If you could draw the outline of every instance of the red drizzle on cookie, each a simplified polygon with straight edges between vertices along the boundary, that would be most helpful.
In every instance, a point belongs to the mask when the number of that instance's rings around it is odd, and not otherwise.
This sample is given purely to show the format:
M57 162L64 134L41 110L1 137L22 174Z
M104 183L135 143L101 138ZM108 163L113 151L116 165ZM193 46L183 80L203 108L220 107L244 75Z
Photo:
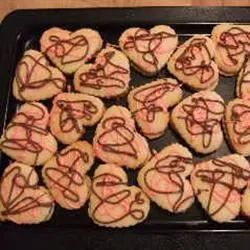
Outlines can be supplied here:
M244 145L250 143L250 106L249 106L246 104L236 104L232 106L231 120L233 123L233 130L234 132L237 136L237 143L240 144Z
M78 133L81 133L81 127L79 127L78 120L84 119L89 121L93 118L91 117L98 112L98 110L97 106L92 103L91 101L87 100L69 101L63 100L57 100L56 103L57 106L60 110L59 121L59 125L62 132L67 133L68 133L74 130Z
M82 61L86 59L88 55L89 51L89 43L86 37L82 35L78 35L69 39L62 39L58 36L54 35L49 36L49 40L52 44L46 48L45 53L44 51L45 54L50 53L54 55L54 57L59 58L62 65L65 65L73 63ZM75 50L77 50L78 49L84 49L84 53L76 57L72 58L71 59L70 53Z
M219 46L224 48L226 50L227 56L233 65L237 65L238 63L237 56L242 54L244 53L249 54L250 52L250 32L245 31L243 28L236 27L232 27L226 31L222 32L219 38L220 40L218 43Z
M191 76L196 75L199 79L200 84L204 84L208 82L214 77L215 73L213 67L211 66L212 58L206 43L208 41L204 38L194 38L184 50L181 54L176 60L175 64L175 68L177 71L181 71L184 75L189 76Z
M120 177L112 173L103 173L93 178L92 187L92 191L95 196L99 199L99 202L93 210L91 217L98 223L107 225L121 221L127 217L131 217L135 220L140 221L145 218L145 214L143 209L135 208L134 206L142 205L146 202L142 197L142 192L138 191L134 196L127 186L127 183L122 181ZM100 187L104 189L108 189L113 187L115 190L116 186L119 190L117 192L113 191L112 193L102 197L102 195L98 193L96 189ZM103 210L110 211L110 216L106 216L102 219L98 216L98 212ZM115 210L116 207L121 207L120 214L112 214L112 210ZM109 215L109 211L107 214Z
M216 128L220 127L221 116L223 115L225 107L223 102L221 101L200 97L193 97L190 104L183 104L182 109L186 115L178 117L179 119L183 119L185 123L186 129L192 136L202 136L202 144L204 148L208 148L212 141L212 137L217 135L214 133Z
M237 188L237 183L241 180L249 181L250 175L250 171L246 170L231 162L218 159L212 160L213 168L205 169L200 169L195 172L195 177L199 178L203 182L209 184L209 189L199 189L197 194L198 196L203 192L209 193L209 198L207 203L207 207L206 209L211 216L213 216L220 212L224 207L226 207L232 193L234 191L240 192L241 189ZM223 195L223 199L220 205L213 208L212 204L216 199L217 189L218 187L221 193L221 187L225 188L226 193ZM222 199L222 195L220 192L220 196Z
M133 49L138 53L142 54L142 58L144 62L154 67L158 72L158 66L159 62L156 53L157 50L167 39L176 37L176 34L169 33L164 31L156 33L149 33L151 32L141 28L138 28L133 36L128 36L127 40L124 44L122 49L127 50Z
M187 197L183 199L185 189L184 181L182 175L185 172L187 163L188 165L192 164L192 158L184 157L176 155L168 155L170 156L165 156L157 160L153 167L147 170L144 175L144 182L147 188L153 192L162 195L177 195L176 201L172 204L172 208L173 212L178 212L178 211L184 203L193 198L193 195ZM152 178L155 173L159 174L163 179L166 178L172 184L168 183L168 190L161 189L157 187L150 182L150 174ZM174 188L174 190L170 191L169 190L171 184Z
M66 83L65 79L61 78L53 78L53 73L50 68L49 69L48 63L44 64L41 62L46 59L43 55L38 58L36 58L30 55L24 55L20 62L18 63L16 71L16 81L18 88L18 93L22 99L26 99L23 96L23 92L26 90L32 90L39 91L40 88L42 88L47 85L53 84L56 88L60 89L64 89ZM36 70L41 70L39 71L43 72L43 76L39 79L35 80L33 80L35 73L36 75ZM28 63L27 60L31 62L32 63Z
M103 61L92 68L87 72L85 73L81 73L79 76L80 82L80 86L82 86L92 88L98 90L108 88L117 88L122 89L126 88L126 83L123 79L123 75L128 75L129 71L125 68L112 62L112 58L114 57L116 52L114 51L109 51L111 52L106 52L103 56Z
M160 107L157 103L160 99L164 97L164 95L168 92L173 92L176 88L180 86L178 83L171 83L166 81L162 83L161 83L151 86L144 87L138 90L134 93L133 98L134 100L142 105L142 107L134 111L133 114L135 114L139 112L144 113L145 111L145 118L144 116L145 121L151 123L155 121L155 117L156 113L164 111L162 107Z
M38 208L48 208L52 209L53 205L53 201L41 201L42 197L49 195L45 192L37 197L29 196L25 195L25 190L30 188L34 189L38 188L37 184L32 184L31 179L32 174L36 171L32 168L27 176L22 174L22 168L17 165L10 170L5 172L1 180L0 187L0 201L4 208L5 209L1 212L3 216L16 215ZM8 190L3 190L2 187L4 181L9 178L11 178L11 185Z
M97 142L101 147L104 151L116 154L119 154L126 155L135 159L139 158L137 157L137 151L133 144L135 138L135 134L134 130L133 130L126 125L126 122L124 118L116 116L112 117L111 117L104 119L101 125L104 130L104 132L99 135L97 141Z
M34 165L36 165L38 158L40 153L45 149L42 143L45 143L41 141L34 140L35 135L39 134L44 136L48 135L48 131L38 126L39 122L43 120L45 116L45 111L40 106L33 103L28 104L36 109L35 115L29 114L22 112L18 112L16 115L7 127L3 135L3 139L1 143L1 147L4 148L19 151L27 151L30 153L34 154ZM13 130L17 129L20 131L18 134ZM24 121L19 122L21 117Z
M85 176L76 168L81 164L85 164L89 162L89 155L85 152L80 151L80 150L75 148L71 148L65 152L60 152L56 157L56 161L57 167L46 167L45 171L45 175L49 180L52 184L49 184L50 188L56 188L60 190L62 194L65 199L76 203L80 201L80 197L77 191L74 190L74 186L79 187L83 186L85 182ZM69 163L63 160L64 156L66 158L72 159Z
M245 96L249 95L245 88L249 88L250 91L250 61L246 63L244 64L246 65L244 65L241 77L239 80L239 95L241 98Z

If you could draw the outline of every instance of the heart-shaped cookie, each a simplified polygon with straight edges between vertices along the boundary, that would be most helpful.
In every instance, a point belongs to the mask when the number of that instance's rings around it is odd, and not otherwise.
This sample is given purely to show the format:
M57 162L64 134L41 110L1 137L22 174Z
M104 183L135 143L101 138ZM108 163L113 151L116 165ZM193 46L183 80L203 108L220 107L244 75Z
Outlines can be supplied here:
M82 65L92 59L95 54L101 49L103 43L102 39L100 35L97 31L90 29L80 29L74 32L55 27L53 27L44 32L40 40L41 47L41 51L46 54L55 65L61 70L65 73L69 74L73 73Z
M88 212L93 221L100 226L111 227L127 227L132 226L141 222L147 218L150 208L150 202L146 195L142 191L142 190L135 186L128 186L128 181L127 176L124 170L115 164L105 164L100 166L96 169L91 186L91 192Z
M139 172L137 180L139 184L143 190L150 198L153 201L161 207L173 213L177 213L184 212L193 204L194 200L194 196L191 184L187 178L190 175L193 168L192 155L187 149L179 144L173 144L166 147L158 153L151 158L147 163Z
M250 57L245 63L242 69L239 74L237 81L236 88L236 94L239 98L250 99Z
M215 46L215 61L217 64L221 74L228 76L234 75L238 73L241 68L242 67L246 57L250 54L250 25L243 25L225 24L221 24L214 27L212 31L211 36Z
M223 134L221 126L221 121L223 117L224 113L224 102L222 98L215 92L211 91L201 91L186 98L175 107L172 112L171 117L171 123L173 127L193 149L197 152L205 154L210 153L214 151L220 147L223 141Z
M13 83L13 94L18 100L29 101L35 101L42 100L50 98L59 93L65 88L66 80L62 73L56 68L50 66L47 60L43 54L37 51L33 50L27 50L24 54L17 66Z
M72 93L61 93L54 98L53 102L53 106L50 115L50 127L51 131L55 136L58 140L64 144L70 144L78 140L85 132L84 126L92 126L98 122L102 116L105 108L103 102L99 98L92 96L84 94Z
M26 103L22 105L16 115L12 119L5 130L0 140L0 147L3 152L13 159L28 165L41 165L45 162L52 157L57 150L57 142L50 132L48 131L49 115L48 111L46 107L40 103L36 102L32 102L30 103Z
M121 52L111 47L102 50L97 56L94 64L86 64L79 68L75 74L74 81L75 89L80 92L96 96L109 98L114 97L120 96L127 92L129 85L130 77L130 73L129 62L126 56Z
M246 99L246 100L237 98L229 102L226 108L225 117L225 125L227 133L227 137L229 140L230 145L232 146L235 151L246 156L250 156L250 100Z
M157 80L134 89L129 93L128 97L128 101L129 107L143 134L147 137L151 139L156 138L162 135L166 129L168 125L169 119L169 113L168 108L175 105L181 100L182 96L182 91L178 83L175 79L168 78Z
M43 178L52 195L56 202L60 204L63 208L70 209L77 209L83 206L88 198L89 194L90 178L85 174L90 168L93 165L94 161L92 146L86 141L78 141L65 148L59 153L47 162L44 166L42 172Z
M246 186L250 176L250 169L248 161L243 156L236 154L232 154L197 164L194 169L191 175L191 182L197 197L202 206L213 220L220 222L226 222L232 220L239 214L241 205L241 196L240 191Z
M148 30L141 28L129 28L123 32L119 39L119 43L120 47L125 54L129 57L136 69L137 69L142 73L146 75L154 75L158 73L164 66L173 52L176 48L178 43L178 38L174 30L168 26L164 25L158 25Z
M196 90L213 89L218 85L219 75L217 66L213 60L214 54L214 47L213 43L211 39L205 36L200 35L196 35L191 38L182 44L177 50L171 57L168 63L168 67L169 71L185 84L192 88Z
M50 219L53 213L54 209L54 205L53 200L50 194L47 189L42 186L38 186L38 176L35 171L33 167L16 162L14 162L7 167L4 171L0 184L0 213L3 219L9 220L18 224L37 224L41 222L46 221Z
M135 168L139 167L150 157L150 153L148 145L146 139L137 132L135 128L135 123L132 117L130 112L124 107L114 105L107 109L100 123L98 124L93 142L94 152L96 156L105 162L109 163L113 163L131 168Z

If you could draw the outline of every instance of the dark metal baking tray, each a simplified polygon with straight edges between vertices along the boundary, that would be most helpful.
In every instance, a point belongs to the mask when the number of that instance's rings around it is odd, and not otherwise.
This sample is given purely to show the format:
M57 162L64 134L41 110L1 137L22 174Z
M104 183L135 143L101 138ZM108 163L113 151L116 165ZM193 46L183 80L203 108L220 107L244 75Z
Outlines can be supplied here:
M166 8L152 7L150 8L126 8L78 9L22 10L14 11L3 20L0 35L0 132L4 128L16 111L20 104L12 95L12 82L16 65L25 50L30 48L39 49L39 39L43 31L53 26L57 26L71 30L75 30L82 27L90 27L98 30L105 42L116 44L120 35L126 28L139 26L147 28L159 24L170 25L178 33L181 42L196 34L210 34L214 25L221 22L240 23L250 23L250 7L230 8L202 8L170 7ZM128 231L139 232L202 231L250 231L250 225L245 218L240 217L229 223L219 224L211 221L197 202L184 214L173 215L151 203L151 210L148 218L144 223L124 230ZM24 226L42 229L46 228L83 229L90 231L95 230L105 230L94 225L87 215L87 205L82 209L75 211L68 211L57 206L52 219L48 222L32 226ZM224 98L226 103L235 96L235 77L220 77L220 83L216 90ZM172 142L180 142L187 145L169 128L163 137L150 141L150 147L159 150ZM231 153L225 141L219 150L207 156L200 156L193 152L196 162ZM139 86L158 77L145 77L132 69L132 86ZM11 159L0 153L0 174L9 163ZM16 229L18 226L8 222L0 223L0 229ZM126 97L106 102L107 107L113 103L126 105ZM130 183L136 183L136 171L128 171ZM89 130L83 138L91 142L95 127ZM160 72L160 76L169 76L168 70L164 69ZM185 95L192 93L184 87ZM100 162L97 160L90 174ZM45 101L46 105L50 106L50 101ZM73 80L69 78L69 83Z

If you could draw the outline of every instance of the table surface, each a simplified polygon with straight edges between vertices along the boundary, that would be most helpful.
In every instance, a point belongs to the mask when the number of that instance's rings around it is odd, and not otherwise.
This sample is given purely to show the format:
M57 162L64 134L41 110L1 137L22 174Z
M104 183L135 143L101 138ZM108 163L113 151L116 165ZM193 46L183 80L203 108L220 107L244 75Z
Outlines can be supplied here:
M5 15L12 11L16 9L43 8L68 8L101 7L125 7L148 6L178 6L182 5L187 6L250 6L250 0L0 0L0 22L4 17Z

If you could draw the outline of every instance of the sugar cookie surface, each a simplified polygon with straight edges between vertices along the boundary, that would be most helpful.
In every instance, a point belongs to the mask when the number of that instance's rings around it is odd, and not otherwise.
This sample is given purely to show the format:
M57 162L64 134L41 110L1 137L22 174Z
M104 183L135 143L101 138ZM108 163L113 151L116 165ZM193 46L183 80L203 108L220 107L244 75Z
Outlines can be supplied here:
M243 66L243 67L240 72L237 80L236 89L236 95L240 98L245 98L250 99L250 59L248 59Z
M93 142L94 151L95 155L103 161L109 163L113 163L130 168L135 168L139 167L149 158L150 154L149 147L146 139L137 132L135 127L135 123L133 119L129 110L122 106L114 105L107 109L101 121L97 126L96 132L94 137Z
M103 41L99 33L92 29L84 28L77 30L73 32L56 27L54 27L45 31L42 35L40 40L41 50L59 69L65 73L69 74L73 73L81 66L93 58L96 53L102 48Z
M225 119L224 124L225 122L225 127L227 131L227 137L231 146L232 146L235 151L241 154L246 156L250 156L250 100L246 100L237 98L229 102L227 106L226 105Z
M217 86L219 78L218 70L217 66L213 60L215 51L213 43L211 39L203 35L196 35L186 41L181 45L180 45L176 51L171 57L168 63L168 70L174 75L182 82L193 89L198 90L203 90L208 89L213 90Z
M2 135L0 141L0 149L6 154L13 159L28 165L41 165L45 162L52 157L57 150L57 142L53 135L49 132L48 128L49 118L49 114L47 108L43 104L36 102L24 103L26 104L21 105L18 111L7 126Z
M64 149L46 163L43 168L42 171L43 180L49 189L53 197L57 203L61 206L66 209L78 209L84 205L89 196L90 179L85 173L90 169L94 162L93 151L92 146L88 142L84 141L77 141Z
M244 62L246 58L249 54L250 32L250 25L240 25L228 24L224 23L226 24L221 24L214 27L211 34L211 37L215 45L215 61L218 66L220 73L227 76L236 75L242 67Z
M188 144L197 152L205 154L210 153L218 149L221 145L223 141L223 132L221 126L221 121L223 117L224 113L224 102L222 98L215 92L211 91L200 91L186 98L181 102L172 110L171 117L171 123L173 127Z
M158 73L164 66L167 62L170 56L176 48L178 43L178 38L175 32L171 27L164 25L158 25L148 30L139 27L129 28L123 32L119 39L119 44L122 51L129 57L132 62L135 69L146 75L154 75Z
M241 196L240 191L246 186L250 176L250 169L248 161L242 156L238 154L231 154L204 162L198 163L191 175L191 182L197 197L203 208L213 220L221 223L223 222L227 222L237 217L240 211L241 203Z
M1 217L5 220L9 220L17 224L37 224L46 221L50 219L53 213L54 209L54 205L53 200L49 192L45 187L38 185L38 176L34 168L24 164L17 162L15 162L6 167L1 178L0 187L0 211Z
M94 223L100 226L118 228L133 226L143 221L147 218L150 208L150 201L140 188L133 186L129 186L126 172L118 166L114 164L105 164L98 166L94 174L91 187L91 193L88 212Z
M153 201L162 208L167 210L173 213L177 213L184 212L193 204L194 200L194 196L192 188L190 181L186 178L190 175L193 168L192 155L188 150L188 149L179 144L173 144L162 149L159 153L155 154L139 172L137 180L139 184L143 190L149 197Z
M92 96L84 94L76 93L62 93L54 98L53 102L53 106L50 113L50 123L49 123L51 131L55 136L58 140L64 144L70 144L78 140L85 132L85 127L92 126L96 124L101 118L103 114L105 108L103 102L99 98Z
M129 107L135 119L143 134L147 137L151 139L156 138L162 135L165 131L168 125L170 115L168 109L176 104L181 100L182 96L182 91L179 83L175 79L169 78L161 79L143 85L139 87L134 89L129 93L128 97L128 101Z
M107 47L100 52L97 56L94 64L86 64L79 68L75 74L74 79L74 85L76 90L83 93L100 97L109 98L120 96L126 93L128 90L130 78L130 71L129 62L126 56L120 51L111 47Z
M13 83L13 94L18 100L27 101L37 101L47 99L52 97L62 92L66 84L66 80L64 76L57 68L50 66L48 61L43 54L38 51L32 50L27 50L22 57L18 63L16 68L15 75Z

